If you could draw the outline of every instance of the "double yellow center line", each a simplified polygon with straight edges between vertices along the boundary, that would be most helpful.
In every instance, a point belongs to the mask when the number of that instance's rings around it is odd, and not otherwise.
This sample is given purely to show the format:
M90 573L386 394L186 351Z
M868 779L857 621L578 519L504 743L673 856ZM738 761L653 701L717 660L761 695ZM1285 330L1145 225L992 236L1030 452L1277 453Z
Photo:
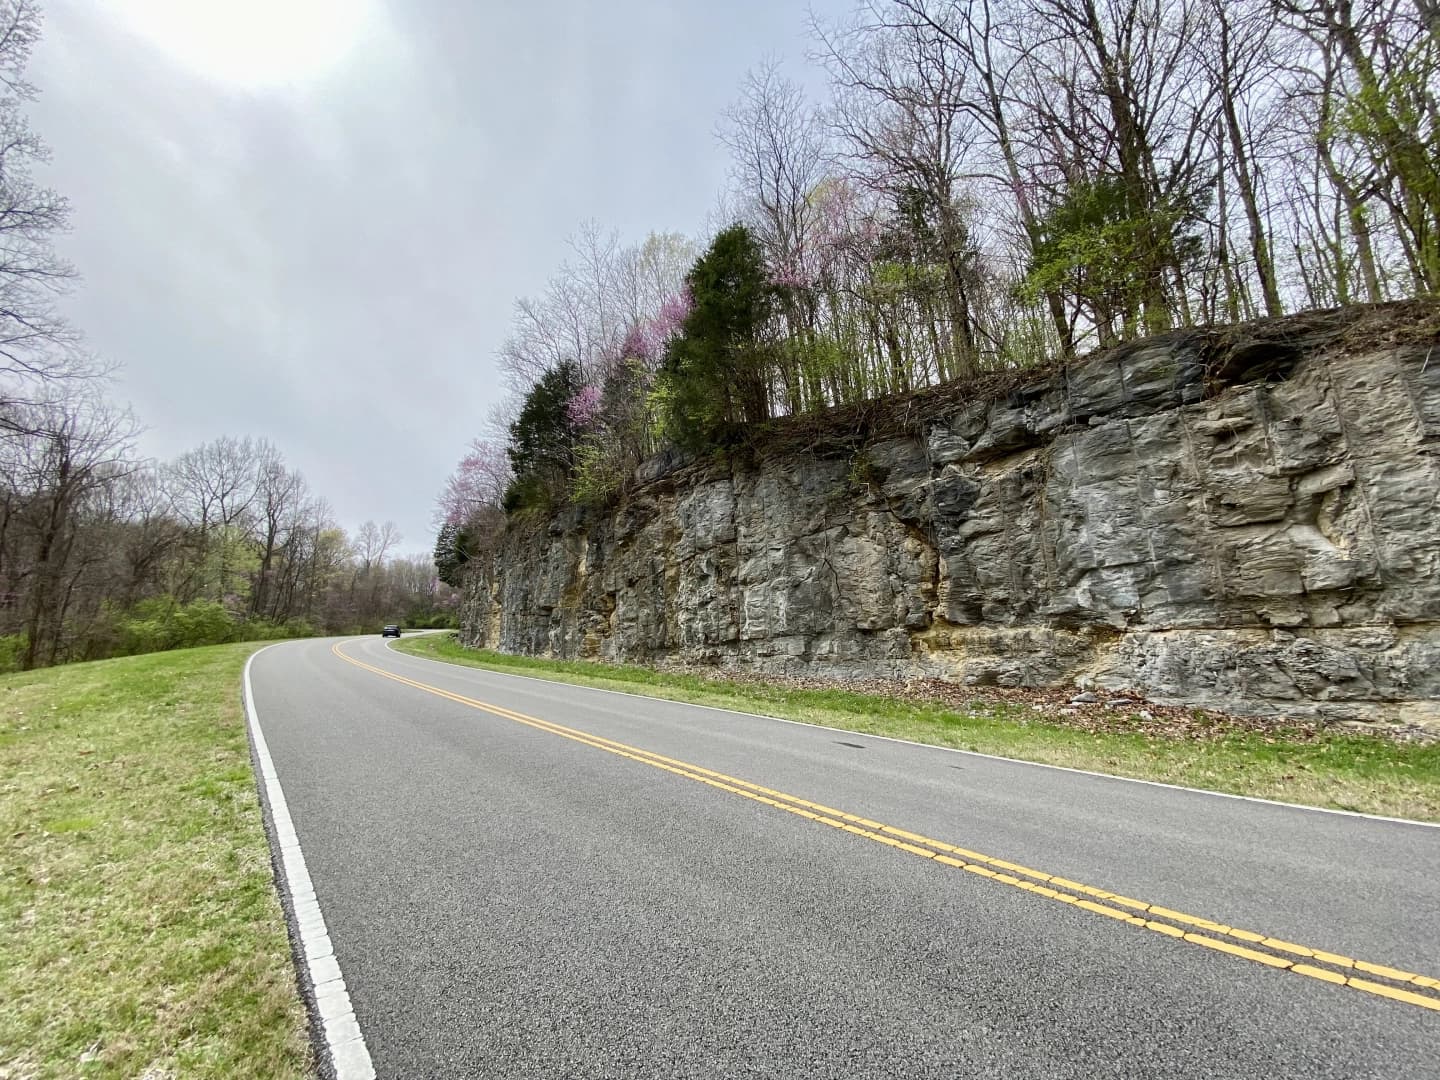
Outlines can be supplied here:
M470 698L379 668L348 655L336 643L331 652L348 663L423 692L616 755L916 856L1136 927L1295 974L1440 1012L1440 979L1305 946L1135 899L960 847L659 754Z

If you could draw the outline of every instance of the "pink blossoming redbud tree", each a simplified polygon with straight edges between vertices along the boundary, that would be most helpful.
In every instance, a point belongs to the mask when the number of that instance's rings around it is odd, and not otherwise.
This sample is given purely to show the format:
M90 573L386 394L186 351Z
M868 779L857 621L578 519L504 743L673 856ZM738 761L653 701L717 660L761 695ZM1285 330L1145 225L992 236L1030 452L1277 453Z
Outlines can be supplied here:
M567 418L572 426L579 430L586 430L594 426L600 415L602 400L602 392L599 386L591 384L581 388L569 402L566 408Z
M510 463L503 444L496 439L476 438L447 481L438 499L437 516L441 524L463 525L483 508L499 506L512 475Z

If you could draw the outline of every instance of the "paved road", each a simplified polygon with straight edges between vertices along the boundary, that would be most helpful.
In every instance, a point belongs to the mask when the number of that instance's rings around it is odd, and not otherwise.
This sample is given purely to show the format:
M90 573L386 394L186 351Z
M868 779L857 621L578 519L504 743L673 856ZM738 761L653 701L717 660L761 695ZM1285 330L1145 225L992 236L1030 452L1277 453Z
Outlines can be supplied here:
M1440 1077L1440 1013L1406 995L1440 1003L1440 988L1395 975L1440 976L1440 829L1313 812L1051 770L776 721L438 664L392 652L378 638L335 641L288 642L255 657L252 694L375 1069L381 1077L903 1077ZM1328 982L1349 977L1370 991Z

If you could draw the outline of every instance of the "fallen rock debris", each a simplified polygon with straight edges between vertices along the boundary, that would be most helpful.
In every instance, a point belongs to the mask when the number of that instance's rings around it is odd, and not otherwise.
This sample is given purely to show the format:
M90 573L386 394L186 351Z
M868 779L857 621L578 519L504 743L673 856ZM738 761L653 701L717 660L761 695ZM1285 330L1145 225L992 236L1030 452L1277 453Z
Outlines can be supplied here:
M1379 738L1394 742L1428 744L1440 741L1440 734L1417 725L1330 725L1310 719L1283 719L1234 716L1216 710L1155 704L1132 691L1110 693L1059 688L1046 689L966 686L938 678L831 677L769 674L691 666L672 666L664 670L747 687L851 692L885 697L917 705L934 705L966 713L1002 708L1025 711L1041 722L1097 734L1129 734L1158 739L1213 741L1240 735L1258 734L1273 742L1307 743L1338 734Z

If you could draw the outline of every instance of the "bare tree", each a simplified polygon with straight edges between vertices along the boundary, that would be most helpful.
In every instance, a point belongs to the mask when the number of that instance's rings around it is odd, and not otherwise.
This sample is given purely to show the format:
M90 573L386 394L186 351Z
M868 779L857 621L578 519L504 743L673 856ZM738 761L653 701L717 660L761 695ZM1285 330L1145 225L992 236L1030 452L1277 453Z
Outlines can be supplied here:
M378 565L382 563L390 550L399 543L402 537L393 521L387 521L379 527L373 520L366 520L355 536L355 551L360 563L359 569L362 577L368 577Z
M274 456L273 448L263 440L223 436L179 456L166 471L176 514L191 527L195 550L191 583L182 593L182 598L208 594L222 602L234 594L237 582L233 567L236 543L248 537L252 508L257 496L262 464Z
M185 538L183 528L170 511L170 502L161 476L155 468L148 466L136 471L112 488L113 504L110 517L124 526L118 532L117 554L121 560L117 573L119 589L112 599L123 609L128 609L143 596L172 591L167 571L183 551Z
M1218 191L1222 200L1232 184L1241 204L1248 235L1250 260L1261 290L1265 315L1275 317L1284 314L1272 241L1262 200L1262 172L1255 142L1266 133L1267 100L1276 97L1276 83L1284 60L1270 0L1203 0L1204 14L1215 32L1196 42L1196 55L1213 82L1214 100L1218 108L1216 150L1224 165ZM1239 277L1227 280L1227 315L1232 322L1241 315ZM1217 255L1223 264L1229 264L1229 251L1222 232ZM1226 227L1224 205L1219 211L1221 229Z
M664 305L682 289L686 275L700 253L699 246L687 236L672 232L652 233L638 245L621 249L616 260L616 279L627 330L654 318Z
M49 158L48 148L29 125L22 109L38 92L23 76L32 50L40 35L42 18L37 0L0 0L0 430L15 428L21 417L6 403L48 400L44 387L51 382L99 374L96 364L80 352L78 337L56 310L54 300L76 277L74 269L56 255L52 240L68 226L69 206L64 197L34 181L32 166Z
M278 562L292 531L300 528L308 494L306 482L300 473L287 468L278 452L273 449L263 455L257 467L256 529L259 552L259 562L250 598L250 610L253 614L275 619L279 613Z
M1322 72L1318 85L1314 79L1302 80L1295 92L1319 98L1314 143L1329 180L1342 197L1369 299L1376 300L1389 290L1385 286L1386 242L1392 242L1410 280L1410 291L1440 294L1440 99L1440 39L1436 33L1434 5L1406 0L1378 0L1358 4L1351 0L1273 0L1286 23L1311 43L1310 67ZM1389 214L1374 215L1370 207L1378 202Z
M971 299L977 273L978 250L971 230L964 182L967 156L977 135L973 116L963 107L970 98L972 71L951 38L918 21L896 20L880 0L866 0L853 22L839 27L813 26L838 92L833 124L870 182L891 194L918 250L932 249L942 271L950 347L938 358L942 377L966 377L976 371L976 336Z
M732 152L732 176L748 227L760 243L780 300L780 309L794 348L778 353L777 365L788 412L803 411L808 401L805 373L812 368L817 316L815 234L818 223L816 195L827 177L830 156L824 122L799 85L783 76L776 61L769 61L746 74L739 99L728 108L716 133Z
M301 617L314 620L325 626L338 627L340 623L332 616L331 603L353 553L342 529L337 526L326 500L317 498L305 501L299 508L297 526L289 532L282 552L277 618Z
M618 233L613 230L606 231L593 219L583 223L568 242L579 262L566 264L564 271L574 283L574 294L578 302L577 323L585 328L578 338L573 356L583 376L595 382L618 356L618 349L627 328L621 291L621 252Z
M22 408L20 419L29 434L0 441L7 499L3 574L8 584L6 596L23 635L22 668L57 662L68 612L85 570L104 553L93 548L86 550L84 525L105 488L119 483L136 468L130 458L137 427L129 413L114 409L93 394L73 394Z
M828 151L823 121L798 84L782 76L778 62L769 61L745 75L739 99L727 108L716 134L732 152L732 176L741 197L752 205L751 226L782 282L802 274L815 217L814 193L827 176Z
M1007 0L943 0L893 0L890 21L913 32L930 33L946 41L973 72L972 90L957 101L956 108L966 113L986 137L975 141L969 163L971 177L992 183L1012 200L1024 242L1026 258L1033 258L1041 237L1041 225L1033 187L1015 135L1016 115L1021 102L1011 81L1022 82L1030 44L1025 39L1023 9ZM1076 343L1058 289L1045 290L1045 300L1062 353L1073 357ZM995 200L997 211L1004 201Z

